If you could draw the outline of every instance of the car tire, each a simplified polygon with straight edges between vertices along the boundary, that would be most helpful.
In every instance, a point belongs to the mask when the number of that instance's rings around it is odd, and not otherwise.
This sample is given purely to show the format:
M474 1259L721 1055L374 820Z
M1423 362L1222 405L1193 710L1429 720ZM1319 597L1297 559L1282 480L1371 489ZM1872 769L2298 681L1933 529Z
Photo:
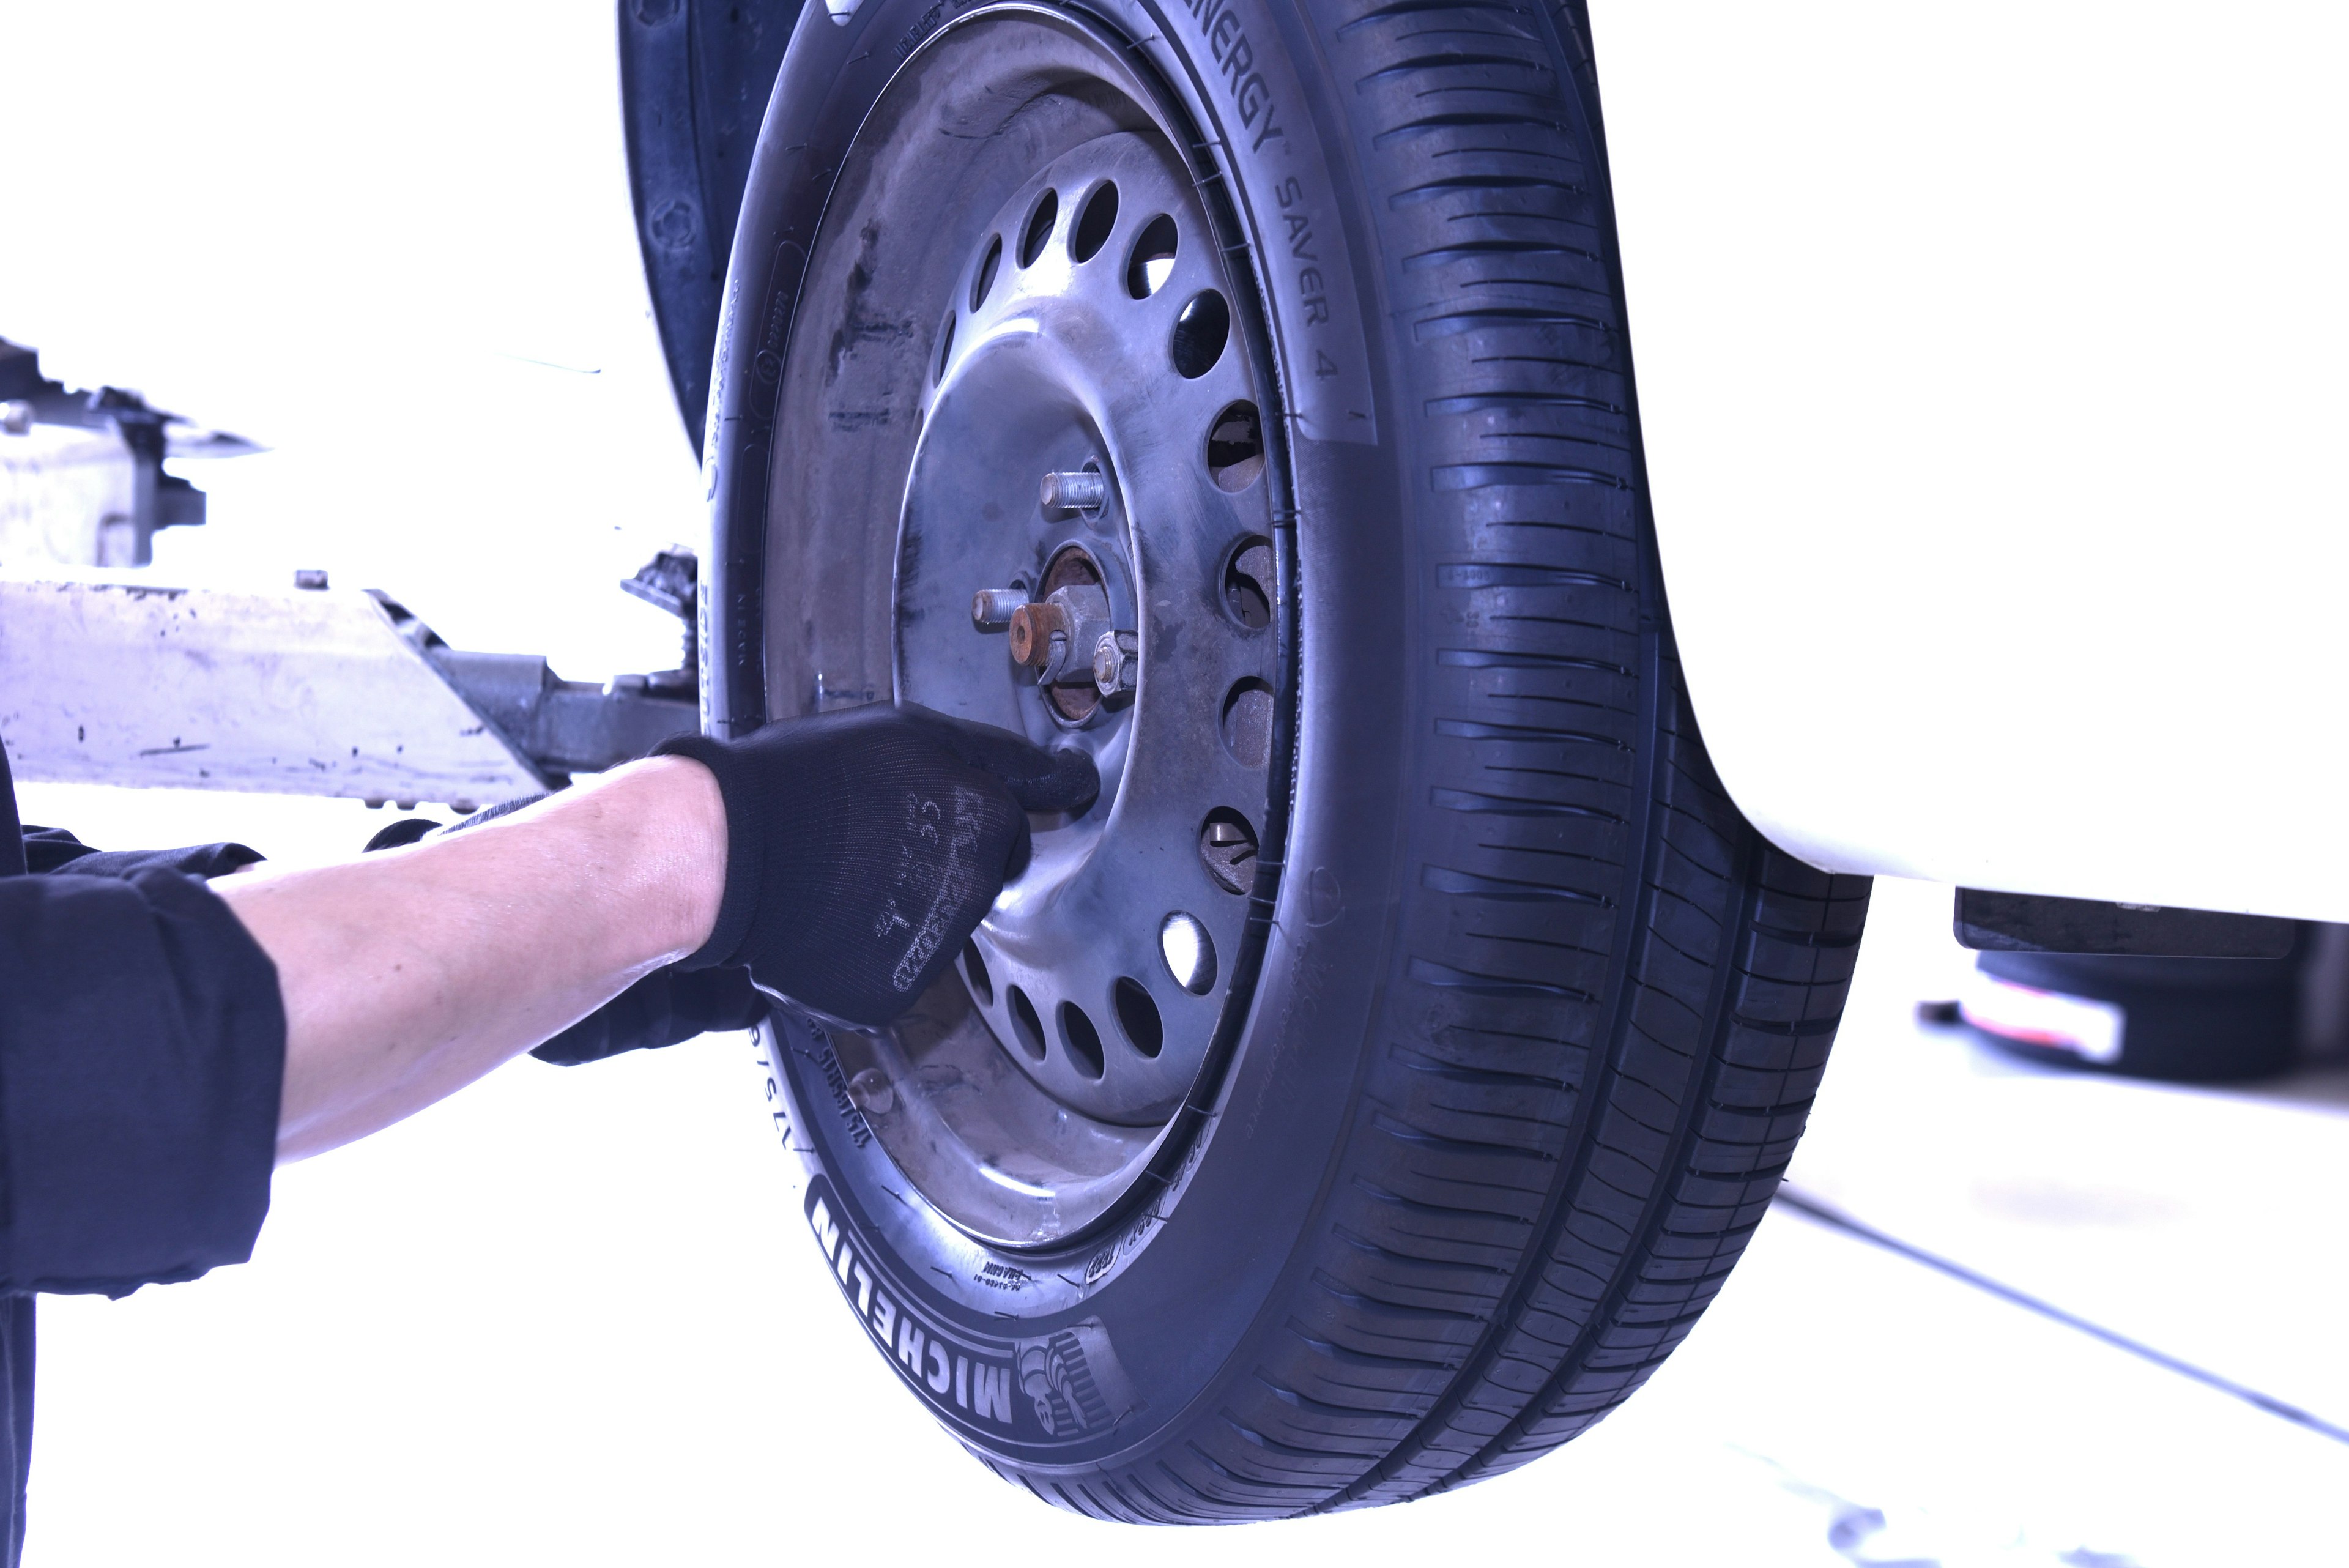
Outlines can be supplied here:
M1080 286L1089 243L1123 265L1154 202L1178 217L1185 289L1226 300L1230 352L1211 368L1250 399L1252 462L1218 462L1219 424L1186 445L1119 435L1188 397L1183 317L1123 359L1131 377L1067 393L1132 493L1115 535L1136 606L1140 695L1077 722L1012 684L965 711L1077 744L1134 725L1095 824L1039 824L1039 864L1059 831L1114 836L1151 796L1144 722L1188 742L1153 753L1204 780L1199 848L1159 855L1133 919L1181 903L1218 953L1179 1082L1050 1136L1136 1139L1113 1193L1068 1176L1008 1220L1000 1149L979 1192L939 1157L936 1117L969 1103L1161 1070L1196 971L1126 972L1165 1018L1163 1053L1093 988L1008 1013L1009 974L1045 994L1051 959L988 934L907 1025L875 1037L782 1012L765 1033L773 1114L806 1179L801 1206L828 1278L912 1393L979 1459L1050 1502L1108 1520L1180 1523L1278 1517L1409 1500L1508 1470L1584 1431L1640 1386L1692 1328L1764 1213L1813 1101L1855 961L1869 888L1777 852L1738 814L1704 755L1674 652L1647 503L1587 21L1581 7L1101 0L1092 5L869 0L802 16L761 137L730 264L706 448L714 530L704 569L707 720L720 734L847 702L936 698L927 661L1009 668L913 585L972 537L1059 538L992 480L984 412L951 401L1009 338L1001 291ZM1091 158L1130 183L1126 206L1089 242L1073 204L1022 194ZM953 530L924 511L932 449L962 450ZM994 398L1003 441L1062 438L1019 408L1016 379ZM1237 669L1255 725L1236 746L1224 681ZM1057 556L1034 556L1014 588L1039 595ZM980 1055L939 1054L987 1025Z

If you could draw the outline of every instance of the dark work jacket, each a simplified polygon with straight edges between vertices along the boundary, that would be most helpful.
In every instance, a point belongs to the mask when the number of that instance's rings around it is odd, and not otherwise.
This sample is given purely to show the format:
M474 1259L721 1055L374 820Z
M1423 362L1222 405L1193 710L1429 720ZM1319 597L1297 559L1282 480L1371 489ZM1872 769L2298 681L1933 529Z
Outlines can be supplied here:
M33 1406L34 1292L127 1293L146 1283L191 1280L217 1265L246 1261L268 1205L281 1095L285 1027L275 968L202 878L260 857L236 845L160 853L98 854L58 831L21 828L4 750L0 752L0 1388L5 1519L0 1532L0 1563L15 1568L22 1546Z

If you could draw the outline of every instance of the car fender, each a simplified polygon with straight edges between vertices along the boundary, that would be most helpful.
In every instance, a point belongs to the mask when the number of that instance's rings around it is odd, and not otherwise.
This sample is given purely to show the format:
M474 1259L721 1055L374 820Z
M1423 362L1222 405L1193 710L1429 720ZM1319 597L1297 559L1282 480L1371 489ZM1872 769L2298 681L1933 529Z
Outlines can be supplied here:
M2223 12L1994 5L1964 11L1809 5L1604 6L1595 19L1653 503L1677 633L1704 737L1738 805L1778 844L1818 866L2017 891L2349 920L2349 822L2336 807L2345 761L2337 696L2349 681L2349 521L2340 455L2349 339L2339 192L2349 171L2349 19L2316 7L2250 7Z

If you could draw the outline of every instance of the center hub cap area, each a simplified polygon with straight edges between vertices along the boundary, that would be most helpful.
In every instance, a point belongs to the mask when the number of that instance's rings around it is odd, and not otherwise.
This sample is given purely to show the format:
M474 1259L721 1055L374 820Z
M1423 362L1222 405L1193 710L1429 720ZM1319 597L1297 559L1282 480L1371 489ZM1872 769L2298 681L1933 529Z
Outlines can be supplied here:
M1104 1124L1145 1128L1171 1117L1198 1077L1226 1000L1231 958L1240 952L1268 787L1276 652L1268 628L1274 592L1259 401L1210 226L1181 162L1155 138L1125 132L1078 145L1025 182L976 239L940 326L898 533L894 625L896 687L902 699L1091 753L1103 778L1100 801L1081 818L1034 818L1034 852L961 957L971 1002L1019 1071L1062 1107Z

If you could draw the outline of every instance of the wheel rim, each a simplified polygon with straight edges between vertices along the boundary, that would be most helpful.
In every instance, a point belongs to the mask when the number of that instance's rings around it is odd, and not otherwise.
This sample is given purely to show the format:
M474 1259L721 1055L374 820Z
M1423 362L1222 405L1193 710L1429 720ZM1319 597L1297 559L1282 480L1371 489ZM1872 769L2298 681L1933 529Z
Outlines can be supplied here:
M888 585L891 678L898 698L1088 751L1103 776L1101 801L1079 819L1034 818L1034 850L941 987L896 1029L835 1042L847 1096L910 1183L948 1220L978 1239L1011 1248L1065 1243L1133 1193L1207 1075L1237 1007L1258 845L1267 829L1278 659L1268 457L1250 321L1175 137L1152 123L1028 155L1024 179L967 231L936 235L960 265L929 269L928 297L866 301L932 327ZM966 88L983 68L1025 69L999 19L952 68ZM1070 45L1069 25L1029 12L1008 26ZM1111 56L1101 77L1129 88ZM923 52L956 50L952 29Z
M1260 496L1222 492L1207 462L1211 433L1221 424L1256 423L1254 388L1228 330L1228 298L1206 223L1179 166L1143 135L1102 137L1053 161L1009 201L977 244L926 408L901 524L897 582L898 690L905 700L1057 738L1092 753L1104 779L1101 803L1079 820L1038 825L1033 859L980 927L964 970L974 1001L1024 1073L1071 1110L1122 1126L1153 1125L1171 1115L1203 1065L1222 996L1214 955L1237 951L1244 919L1269 722L1269 639L1217 605L1227 564L1264 548ZM1053 631L1010 624L1057 607L1052 597L1080 607ZM1026 600L1015 617L967 608L987 590Z

